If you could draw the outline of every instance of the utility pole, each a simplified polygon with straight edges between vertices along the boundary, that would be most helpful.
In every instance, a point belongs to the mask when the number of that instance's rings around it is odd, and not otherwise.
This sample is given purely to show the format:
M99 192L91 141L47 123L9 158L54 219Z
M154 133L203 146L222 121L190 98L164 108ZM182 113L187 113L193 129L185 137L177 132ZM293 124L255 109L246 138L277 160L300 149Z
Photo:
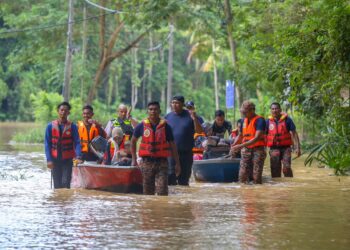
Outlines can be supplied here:
M73 51L72 45L73 25L73 11L74 13L73 5L73 1L75 0L69 0L68 23L67 39L66 56L65 60L64 77L64 81L63 85L62 94L64 98L64 101L69 101L70 93L70 86L72 71L72 49Z
M170 101L172 97L172 93L173 77L173 61L174 43L174 32L172 32L171 33L169 38L169 42L168 61L168 70L167 89L167 95L166 102L167 112L168 114L171 110L170 105ZM171 31L172 31L173 27L173 22L171 18L170 25L169 23L170 27Z

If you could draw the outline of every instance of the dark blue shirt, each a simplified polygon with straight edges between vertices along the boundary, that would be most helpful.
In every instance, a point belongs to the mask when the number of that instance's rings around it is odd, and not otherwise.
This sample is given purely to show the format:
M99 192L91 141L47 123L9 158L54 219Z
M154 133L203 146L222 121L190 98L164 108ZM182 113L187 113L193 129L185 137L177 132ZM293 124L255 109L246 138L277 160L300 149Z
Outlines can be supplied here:
M52 122L50 122L47 126L45 136L45 150L46 158L48 162L53 160L53 158L51 154L52 142ZM81 157L81 147L79 135L77 126L75 125L77 124L72 123L71 127L73 140L75 151L75 153L77 157ZM59 126L60 131L63 131L65 125L61 124ZM57 160L60 160L61 158L61 152L59 152Z
M286 123L286 127L288 131L295 131L296 129L296 127L292 119L288 117L287 117L285 121ZM266 127L268 130L269 126L269 119L267 119L266 122ZM278 120L275 119L276 124L278 125Z
M140 122L134 129L133 136L136 138L138 138L142 136L144 132L144 127L143 122ZM170 142L174 141L173 133L171 127L167 124L165 125L166 141ZM157 128L158 124L155 125L151 124L152 127L154 132L156 131L156 126Z
M204 123L204 119L202 117L197 115L197 118L200 124L203 124Z
M195 130L194 123L188 111L187 110L183 110L180 114L174 113L176 112L171 112L166 115L165 118L170 126L172 128L175 142L177 146L178 151L192 151L192 149L194 145L194 136Z
M266 124L265 119L261 117L262 118L258 118L256 121L255 126L256 131L265 131L266 129ZM242 126L240 132L242 133L243 131L243 124ZM242 125L243 123L244 125L244 119L243 121Z

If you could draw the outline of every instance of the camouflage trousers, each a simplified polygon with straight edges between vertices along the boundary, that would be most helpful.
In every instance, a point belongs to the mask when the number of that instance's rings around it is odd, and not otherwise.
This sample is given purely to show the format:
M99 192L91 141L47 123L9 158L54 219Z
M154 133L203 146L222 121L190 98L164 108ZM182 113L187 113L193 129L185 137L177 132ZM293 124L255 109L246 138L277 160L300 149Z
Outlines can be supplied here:
M281 177L281 176L282 164L283 166L283 171L284 177L293 177L293 173L291 167L291 156L292 152L291 147L282 147L278 148L270 148L269 155L270 153L270 159L271 175L273 178L276 177Z
M241 151L241 157L239 175L239 181L242 183L247 183L249 180L251 178L255 184L261 184L262 182L262 175L266 154L265 147L257 147L253 148L242 148Z
M159 195L168 195L168 163L167 158L158 158L160 159L151 158L153 159L143 158L143 163L142 161L141 167L143 178L143 193L147 195L153 195L156 193Z

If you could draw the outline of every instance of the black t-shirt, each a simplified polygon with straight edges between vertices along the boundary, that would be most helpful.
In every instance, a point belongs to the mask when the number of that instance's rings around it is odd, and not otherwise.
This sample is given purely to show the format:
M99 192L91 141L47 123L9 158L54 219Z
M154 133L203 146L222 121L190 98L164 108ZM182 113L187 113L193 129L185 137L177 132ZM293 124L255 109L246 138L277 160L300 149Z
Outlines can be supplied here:
M227 131L228 135L231 134L232 128L232 124L230 122L226 121L225 120L222 126L218 126L215 121L212 126L212 135L215 136L224 137L225 132Z

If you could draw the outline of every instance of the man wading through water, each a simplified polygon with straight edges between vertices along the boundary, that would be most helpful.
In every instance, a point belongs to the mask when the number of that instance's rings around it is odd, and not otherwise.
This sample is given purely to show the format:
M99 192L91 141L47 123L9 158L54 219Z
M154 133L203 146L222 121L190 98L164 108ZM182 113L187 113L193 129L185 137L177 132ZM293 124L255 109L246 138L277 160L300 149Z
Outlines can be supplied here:
M291 159L292 149L291 147L294 142L295 152L298 158L301 155L299 138L296 129L295 125L291 118L289 118L287 114L281 112L281 108L279 103L272 103L270 107L271 112L271 116L266 120L267 136L267 145L270 149L269 153L270 157L271 177L281 177L281 173L282 165L283 163L283 171L284 177L293 177L293 174L291 166Z
M262 175L264 163L266 157L265 144L265 132L266 124L264 118L260 116L255 113L255 104L249 101L244 101L242 104L241 110L245 118L244 119L243 126L240 134L236 138L234 142L231 147L231 153L237 153L240 149L241 153L241 157L239 175L239 181L243 183L248 182L251 175L255 184L262 184ZM236 143L242 139L242 143L238 144Z
M161 112L159 102L148 102L148 118L144 120L136 126L131 142L132 148L132 166L136 166L136 144L139 137L142 137L139 149L139 155L142 159L141 168L143 176L143 193L149 195L153 195L156 193L159 195L168 195L168 166L167 157L172 156L176 162L175 169L176 175L179 176L181 169L178 155L171 128L164 119L159 118Z
M57 107L58 119L49 123L46 129L45 138L45 150L47 161L47 167L51 169L55 189L60 188L70 188L70 184L71 180L73 163L73 158L77 157L77 163L81 162L81 146L77 126L68 120L67 118L70 113L71 105L67 102L62 102Z
M169 181L169 185L176 185L176 184L188 186L192 170L193 156L192 150L194 146L194 133L202 133L203 130L196 114L194 110L189 111L184 109L184 96L173 96L171 104L173 112L168 113L165 118L172 129L179 157L181 168L181 173L177 178L174 171L175 161L172 159L170 162Z

